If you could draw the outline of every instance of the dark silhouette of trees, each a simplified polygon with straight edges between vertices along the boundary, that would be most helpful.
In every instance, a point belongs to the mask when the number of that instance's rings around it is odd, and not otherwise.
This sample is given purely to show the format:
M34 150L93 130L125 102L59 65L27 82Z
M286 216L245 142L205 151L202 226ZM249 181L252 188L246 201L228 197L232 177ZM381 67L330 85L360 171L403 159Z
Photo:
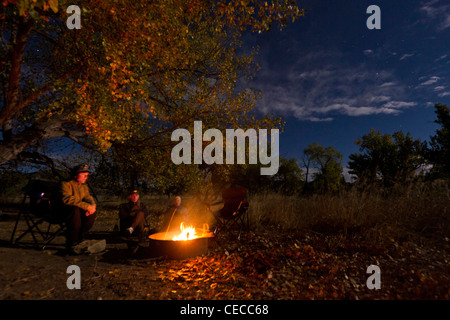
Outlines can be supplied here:
M309 181L310 169L314 170L313 176L314 180L313 185L314 192L321 192L338 191L342 184L342 164L343 158L342 154L332 147L330 146L326 148L317 143L312 143L304 151L304 155L303 162L307 168L305 181Z
M400 131L391 135L387 134L383 134L379 131L372 129L370 133L357 140L355 143L360 146L360 153L351 154L349 163L350 173L357 175L359 182L373 183L379 181L386 186L391 186L397 183L404 183L410 181L414 178L417 169L424 163L423 154L426 144L417 139L413 139L409 133L406 135Z
M426 157L432 167L430 174L431 178L439 178L450 179L450 108L439 103L435 105L435 112L437 116L435 123L439 124L440 128L436 130L436 134L430 137L430 146L427 150Z

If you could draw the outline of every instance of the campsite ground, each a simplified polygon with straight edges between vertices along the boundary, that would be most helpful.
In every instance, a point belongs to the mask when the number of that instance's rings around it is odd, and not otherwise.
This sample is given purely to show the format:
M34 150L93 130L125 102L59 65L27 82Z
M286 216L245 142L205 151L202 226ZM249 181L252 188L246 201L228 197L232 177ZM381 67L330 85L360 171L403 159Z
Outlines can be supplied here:
M244 300L249 299L346 299L450 299L450 278L449 239L445 237L431 238L416 242L393 239L372 243L358 231L349 230L344 234L331 230L298 230L290 233L275 226L245 234L240 241L227 241L211 240L207 255L183 260L172 260L162 257L147 257L145 247L134 253L125 242L112 231L117 220L114 213L100 208L98 218L91 232L91 238L107 240L107 250L96 255L65 255L62 251L63 237L57 237L52 246L41 252L26 244L10 246L9 242L17 215L17 208L3 207L0 222L0 300L43 300L152 299L195 299L199 300L230 299ZM70 275L66 269L71 265L79 265L81 273L81 289L68 289L66 282ZM366 273L369 265L377 265L381 271L381 290L369 289L366 283L371 274ZM25 221L20 221L19 228L25 228Z

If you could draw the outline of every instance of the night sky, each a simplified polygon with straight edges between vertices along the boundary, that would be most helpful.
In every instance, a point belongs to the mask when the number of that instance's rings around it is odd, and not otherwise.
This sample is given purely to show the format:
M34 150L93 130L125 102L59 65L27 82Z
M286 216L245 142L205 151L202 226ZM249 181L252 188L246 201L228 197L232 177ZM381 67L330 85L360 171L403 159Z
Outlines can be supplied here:
M351 153L358 152L358 147L353 142L372 129L391 134L400 130L426 142L436 129L434 105L439 102L450 106L450 0L419 1L415 0L327 1L305 0L298 1L299 7L308 10L305 16L290 24L281 31L276 28L267 34L254 34L245 36L245 47L259 46L260 51L256 59L262 68L248 85L263 92L257 108L262 112L272 112L283 116L286 123L285 132L280 135L280 155L286 158L297 158L300 166L304 148L315 141L326 147L332 146L344 155L344 167ZM366 22L371 15L365 12L370 5L378 5L381 11L381 29L368 29Z

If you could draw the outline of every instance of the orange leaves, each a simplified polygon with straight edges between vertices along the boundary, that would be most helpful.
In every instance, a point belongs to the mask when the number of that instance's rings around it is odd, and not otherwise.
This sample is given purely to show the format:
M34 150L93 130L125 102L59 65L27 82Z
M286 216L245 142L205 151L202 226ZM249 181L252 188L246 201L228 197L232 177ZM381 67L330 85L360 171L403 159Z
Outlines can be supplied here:
M243 260L241 264L241 270L244 272L254 273L256 275L262 274L266 272L270 268L274 266L272 260L277 260L272 258L277 254L273 252L265 253L261 251L257 251L256 253L252 254L246 253Z
M112 71L114 72L118 67L118 65L116 63L112 62L111 61L110 66Z
M234 1L218 1L218 15L222 16L229 23L241 30L251 29L249 30L260 32L269 30L271 25L276 22L282 28L289 19L293 21L297 18L304 15L304 11L300 9L290 1L280 1L269 3L267 1L262 5L256 1L243 1L238 0Z
M106 68L104 67L98 67L97 69L101 74L105 75L106 73Z
M268 232L247 235L239 242L221 242L220 247L212 244L207 256L183 260L133 260L129 272L121 272L121 276L132 273L140 274L126 282L131 287L142 287L144 292L134 296L129 295L125 298L172 299L238 299L337 299L341 300L366 299L448 299L450 292L448 288L448 263L445 252L412 244L401 248L396 259L381 256L377 257L383 270L381 290L369 290L366 285L367 276L366 269L374 260L370 253L366 253L363 246L356 255L351 245L357 239L349 239L339 248L323 245L328 242L333 243L341 241L337 235L305 233L297 234L289 232L281 236L274 228ZM121 280L111 277L113 281Z
M224 124L241 121L255 105L256 97L237 93L236 81L250 70L252 62L251 55L239 56L241 27L253 25L259 19L256 1L222 1L218 3L200 0L148 1L97 1L83 9L83 32L76 33L76 39L62 38L64 49L61 53L61 65L69 69L74 61L81 61L79 68L61 90L61 96L70 96L72 100L67 105L75 104L70 120L85 127L88 134L104 148L116 139L122 141L139 132L142 141L145 132L153 132L155 123L202 115L209 121ZM36 11L48 17L46 10L56 11L61 2L57 0L20 1L32 5L38 3L42 10ZM19 1L2 0L3 5L13 4L18 6ZM138 105L139 100L153 103L151 107L146 104ZM269 5L271 14L275 14L275 8ZM166 131L163 123L157 130ZM29 8L24 8L23 13L27 13ZM286 14L279 10L280 17Z
M272 235L260 236L254 235L245 240L245 244L231 246L225 252L223 248L214 250L207 256L181 261L165 261L165 268L159 272L158 278L165 290L161 294L164 298L177 299L259 299L263 298L280 299L337 299L342 298L344 287L339 283L333 282L341 276L339 272L342 267L337 261L318 252L310 245L278 239ZM312 262L311 259L323 260L321 264ZM324 270L333 268L329 275Z
M36 19L41 18L48 22L49 20L47 17L42 15L42 11L48 11L50 8L54 13L58 13L58 0L39 1L33 0L35 1L26 1L20 0L22 1L10 0L3 0L2 3L4 7L10 4L17 6L18 12L20 16L27 16L29 15Z
M233 267L219 256L211 257L199 257L194 259L177 262L172 260L171 266L166 272L159 271L159 279L170 283L168 290L164 295L171 292L178 295L178 297L182 297L186 299L213 299L224 294L222 290L222 284L233 279L235 276L230 274L230 267ZM194 295L186 297L180 296L183 292Z
M15 2L15 0L3 0L2 2L3 6L7 6L9 4L14 4Z
M58 11L58 0L49 0L48 3L48 5L52 10L55 13L59 12ZM47 4L45 1L44 3L44 10L46 10L48 9L45 9L45 5Z

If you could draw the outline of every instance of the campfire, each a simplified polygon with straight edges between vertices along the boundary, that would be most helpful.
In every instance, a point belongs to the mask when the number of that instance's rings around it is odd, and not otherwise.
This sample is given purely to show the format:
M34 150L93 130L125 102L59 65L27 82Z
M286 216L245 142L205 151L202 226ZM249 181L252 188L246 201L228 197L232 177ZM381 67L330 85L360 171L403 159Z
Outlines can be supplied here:
M196 231L196 230L192 225L186 228L184 227L184 223L183 221L180 225L181 234L180 232L180 234L173 237L172 240L177 241L185 240L189 240L194 239L198 237Z
M207 253L208 247L208 238L213 237L213 233L209 231L209 227L207 224L203 224L202 228L196 228L191 225L186 227L184 221L180 225L179 231L169 231L156 233L149 236L149 238L154 250L156 250L158 254L170 257L176 259L184 259L188 257L193 257Z
M181 222L180 227L180 231L169 231L157 233L153 234L148 237L151 239L157 240L176 241L188 241L200 238L208 238L213 236L213 233L209 231L209 226L206 224L203 225L202 228L196 228L191 225L187 227L185 226L184 222Z

